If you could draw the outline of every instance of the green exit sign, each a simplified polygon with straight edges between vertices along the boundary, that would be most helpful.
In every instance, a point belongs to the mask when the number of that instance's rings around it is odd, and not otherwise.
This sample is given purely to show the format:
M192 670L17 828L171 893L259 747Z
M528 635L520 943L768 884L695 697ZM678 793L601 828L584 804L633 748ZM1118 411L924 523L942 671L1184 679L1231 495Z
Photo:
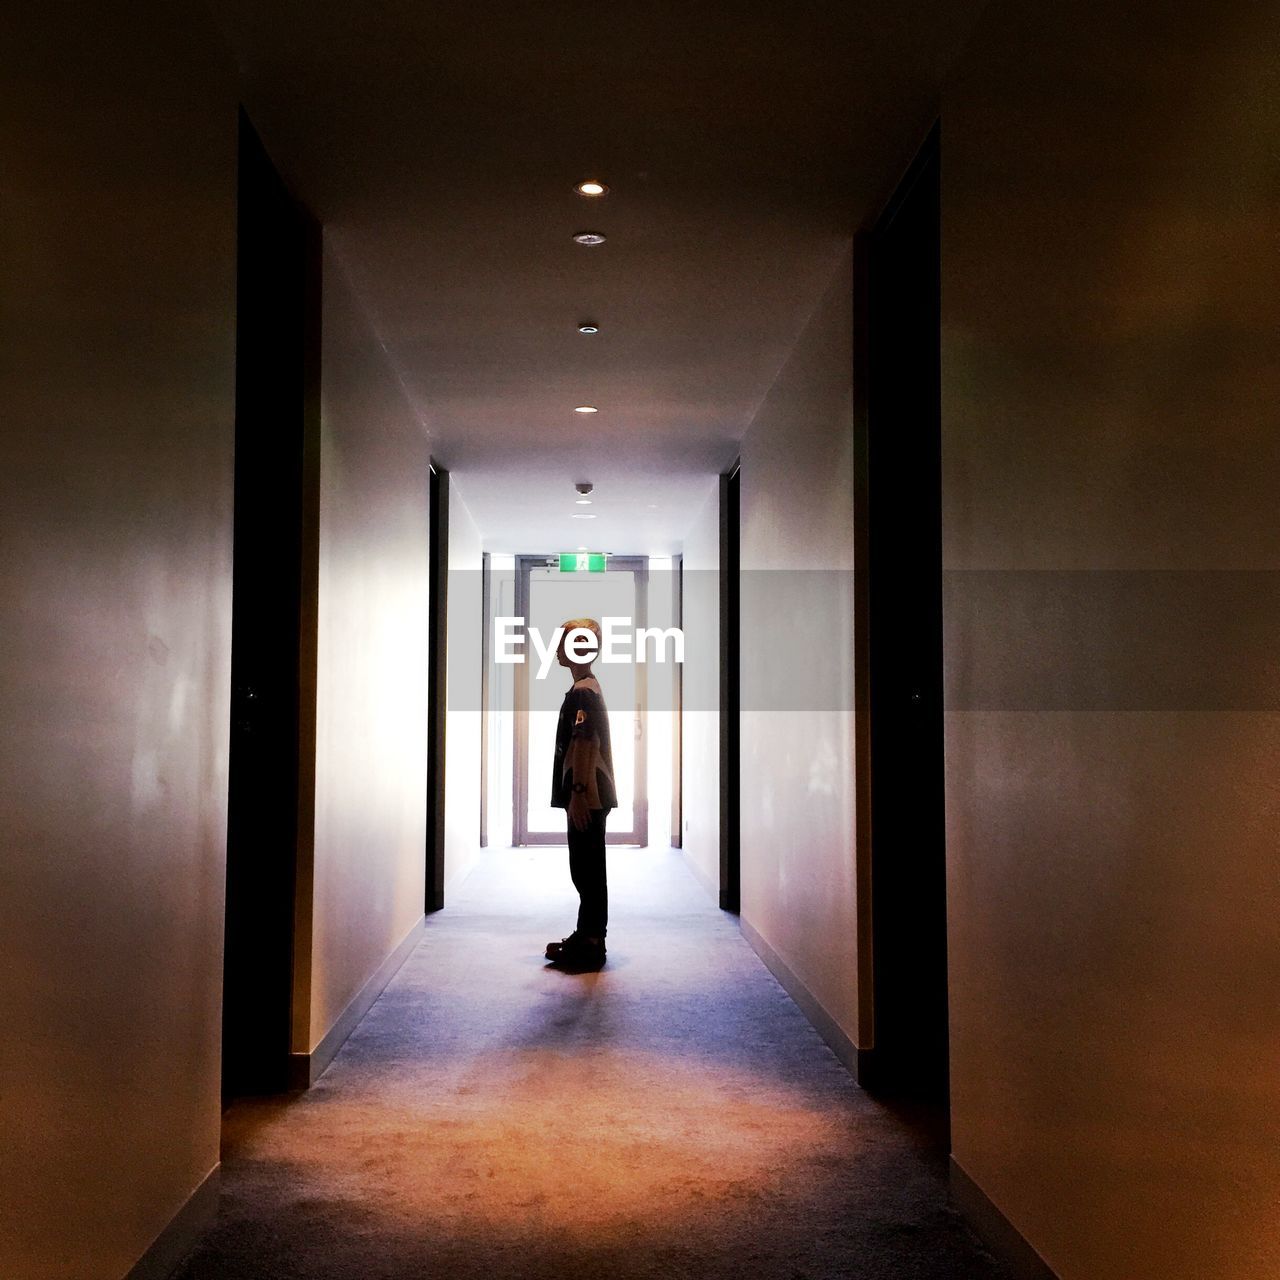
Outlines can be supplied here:
M606 571L607 553L585 552L559 553L559 572L564 573L584 572L601 573Z

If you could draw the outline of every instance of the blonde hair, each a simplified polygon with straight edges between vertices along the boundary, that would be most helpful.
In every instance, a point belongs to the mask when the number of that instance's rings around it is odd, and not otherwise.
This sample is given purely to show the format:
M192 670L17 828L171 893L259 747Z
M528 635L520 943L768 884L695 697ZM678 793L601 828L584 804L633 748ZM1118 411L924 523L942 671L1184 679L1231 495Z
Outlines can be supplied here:
M601 629L599 623L593 618L578 618L568 620L563 623L563 632L566 637L575 629L586 629L595 635L598 645L601 640Z

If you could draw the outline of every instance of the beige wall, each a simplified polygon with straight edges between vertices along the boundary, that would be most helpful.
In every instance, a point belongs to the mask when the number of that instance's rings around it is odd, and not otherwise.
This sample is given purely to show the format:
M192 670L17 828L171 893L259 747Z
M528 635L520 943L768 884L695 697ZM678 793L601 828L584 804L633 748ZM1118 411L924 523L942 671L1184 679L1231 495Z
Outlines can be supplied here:
M0 821L4 888L0 892L0 1274L25 1280L114 1280L125 1273L218 1162L220 1001L229 679L234 343L235 88L199 9L180 2L136 6L123 23L104 6L11 8L0 51L2 310L0 473L0 724Z
M445 891L456 885L473 869L479 854L481 735L480 693L482 632L481 549L480 534L456 486L451 486L449 501L449 580L447 635L449 666L445 782Z
M428 444L356 302L338 259L326 251L324 290L315 849L308 1043L293 1045L296 1053L313 1050L422 915L425 889L427 689Z
M1240 583L1221 571L1280 568L1280 434L1275 420L1280 367L1278 16L1273 4L995 4L943 100L945 559L949 571L947 781L955 1158L1064 1280L1269 1280L1280 1272L1280 919L1276 847L1280 729L1273 686L1278 615L1271 576Z
M682 813L684 857L715 902L719 902L719 786L720 782L719 685L719 491L714 485L683 540L683 624L686 640L682 695ZM663 814L651 815L660 823Z
M852 252L834 248L832 281L742 442L741 503L742 625L741 820L742 920L764 940L852 1045L858 1043L857 904L854 841L853 593Z

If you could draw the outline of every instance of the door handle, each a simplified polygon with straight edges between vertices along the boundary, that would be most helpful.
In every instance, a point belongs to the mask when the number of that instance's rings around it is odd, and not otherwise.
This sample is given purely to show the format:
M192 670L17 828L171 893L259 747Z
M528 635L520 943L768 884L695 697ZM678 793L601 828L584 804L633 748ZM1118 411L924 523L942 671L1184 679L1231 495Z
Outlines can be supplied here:
M256 718L255 713L260 705L261 700L257 688L248 684L236 688L235 727L242 733L253 733Z

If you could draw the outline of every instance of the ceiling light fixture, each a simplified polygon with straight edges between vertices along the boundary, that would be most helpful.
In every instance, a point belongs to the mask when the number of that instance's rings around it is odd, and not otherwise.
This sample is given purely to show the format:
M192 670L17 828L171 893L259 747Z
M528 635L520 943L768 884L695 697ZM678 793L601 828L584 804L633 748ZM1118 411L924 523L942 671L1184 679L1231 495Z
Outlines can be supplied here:
M589 550L586 545L580 545L575 549L580 552Z
M596 406L588 405L582 405L575 407L574 412L581 414L593 414L598 412L598 408Z
M577 326L579 334L592 335L599 332L599 326L591 322L583 322Z
M593 513L572 513L572 518L576 519L585 520L595 519L596 515Z
M578 184L575 189L579 195L595 198L606 195L609 190L608 186L598 181L588 180Z
M589 498L583 497L576 500L576 505L583 506L588 505L592 505L592 500Z
M582 231L574 234L572 238L576 243L586 246L597 246L605 243L606 237L601 233L589 231Z

